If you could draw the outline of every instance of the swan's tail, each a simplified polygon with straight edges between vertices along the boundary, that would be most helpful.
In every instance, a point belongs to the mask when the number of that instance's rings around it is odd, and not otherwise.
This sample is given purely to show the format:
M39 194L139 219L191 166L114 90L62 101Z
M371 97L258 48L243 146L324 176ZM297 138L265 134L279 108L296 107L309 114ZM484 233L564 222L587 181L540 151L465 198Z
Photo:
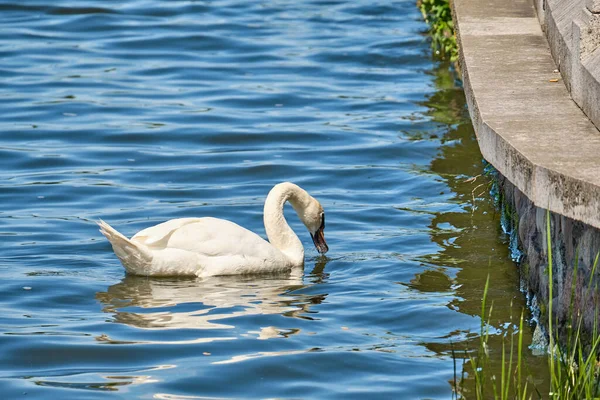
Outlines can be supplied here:
M145 246L141 244L135 243L130 240L113 228L107 223L101 220L98 222L100 228L100 232L109 240L115 253L125 268L128 273L138 275L146 275L150 269L152 258L151 251Z

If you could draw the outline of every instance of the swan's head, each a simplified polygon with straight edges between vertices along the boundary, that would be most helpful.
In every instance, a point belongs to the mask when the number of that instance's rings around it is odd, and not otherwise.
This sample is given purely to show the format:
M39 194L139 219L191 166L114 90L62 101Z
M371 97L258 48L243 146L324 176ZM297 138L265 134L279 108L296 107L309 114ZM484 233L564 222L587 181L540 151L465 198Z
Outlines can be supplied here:
M317 200L311 197L311 200L308 206L301 215L302 221L310 232L314 244L319 253L324 254L329 250L324 236L325 220L325 214L322 206Z
M319 253L324 254L329 250L324 237L325 219L325 214L323 208L319 202L306 191L293 183L287 182L283 182L274 186L269 193L265 202L264 213L265 228L270 242L285 248L290 245L286 239L292 236L299 247L302 248L302 245L295 234L291 234L282 235L282 228L284 233L288 232L280 224L287 224L282 214L285 202L289 201L300 219L307 228L311 235L315 246ZM303 263L304 252L300 251L299 256ZM286 226L287 230L290 230L289 226Z

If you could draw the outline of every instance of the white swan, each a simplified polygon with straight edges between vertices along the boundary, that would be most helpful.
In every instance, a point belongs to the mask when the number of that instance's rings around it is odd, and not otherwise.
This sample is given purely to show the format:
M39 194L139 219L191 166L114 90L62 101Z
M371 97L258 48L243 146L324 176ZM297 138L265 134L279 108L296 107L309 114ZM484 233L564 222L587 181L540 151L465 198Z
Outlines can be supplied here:
M103 221L99 220L100 231L110 242L115 253L129 274L155 276L205 276L228 275L287 271L304 265L304 249L300 240L286 222L283 212L284 204L289 201L301 220L310 232L315 246L321 254L329 251L324 237L325 217L323 209L319 202L298 186L288 182L275 185L267 196L264 207L264 223L269 243L256 234L230 221L208 217L174 219L142 230L129 239Z

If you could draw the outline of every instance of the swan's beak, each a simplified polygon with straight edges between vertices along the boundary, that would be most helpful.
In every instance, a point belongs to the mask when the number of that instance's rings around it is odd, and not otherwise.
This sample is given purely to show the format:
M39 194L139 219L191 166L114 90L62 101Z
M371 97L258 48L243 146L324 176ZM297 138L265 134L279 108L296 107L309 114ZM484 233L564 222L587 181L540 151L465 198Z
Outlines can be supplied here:
M316 231L314 235L312 233L311 236L312 238L315 246L319 253L324 254L329 250L326 242L324 236L324 232L322 228L321 228Z

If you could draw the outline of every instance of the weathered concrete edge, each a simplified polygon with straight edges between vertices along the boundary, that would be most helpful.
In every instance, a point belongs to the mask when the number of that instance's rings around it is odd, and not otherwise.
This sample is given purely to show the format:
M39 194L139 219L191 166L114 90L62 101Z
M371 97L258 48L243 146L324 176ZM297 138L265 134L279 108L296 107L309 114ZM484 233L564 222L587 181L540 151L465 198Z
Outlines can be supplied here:
M535 0L535 4L540 22L546 34L552 55L564 80L567 87L571 93L572 98L597 127L600 128L600 107L598 106L600 99L600 19L599 6L591 0L574 0L570 1L558 0Z
M540 333L546 331L548 326L549 278L546 267L548 263L548 233L553 256L553 317L557 318L559 331L567 325L574 315L583 316L583 330L589 334L600 327L598 312L600 305L600 293L596 290L589 291L590 286L595 287L600 283L598 273L593 275L595 261L600 244L600 230L584 223L537 207L505 177L497 174L494 181L497 186L498 201L503 219L503 227L510 236L511 246L519 246L510 250L513 256L525 256L518 259L521 279L521 286L528 294L534 317L540 324L537 329ZM542 340L535 345L544 345Z
M463 0L453 0L453 12L464 86L469 110L478 139L482 155L489 162L533 202L536 206L590 225L596 228L600 228L600 182L592 182L569 175L559 169L535 161L527 157L522 150L505 138L503 129L494 128L486 116L490 112L481 112L477 97L477 88L473 87L472 83L470 66L466 61L464 44L461 35L461 15L456 5ZM494 18L494 13L490 12L490 19ZM587 143L581 143L582 149ZM582 118L586 118L582 112ZM519 165L518 169L513 167ZM542 35L541 28L539 34Z

